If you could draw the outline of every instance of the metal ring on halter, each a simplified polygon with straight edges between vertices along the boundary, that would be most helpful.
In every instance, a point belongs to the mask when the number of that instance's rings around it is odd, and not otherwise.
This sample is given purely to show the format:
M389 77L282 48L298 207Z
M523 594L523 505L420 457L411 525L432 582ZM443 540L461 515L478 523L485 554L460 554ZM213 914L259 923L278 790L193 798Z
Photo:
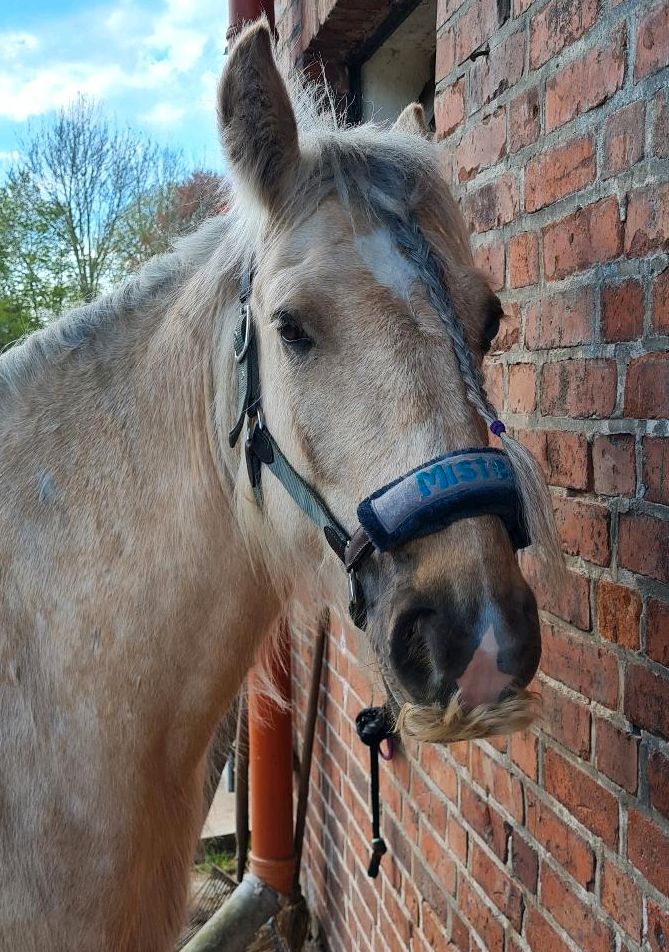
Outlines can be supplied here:
M245 303L240 305L240 314L244 323L244 339L241 351L238 353L235 348L234 352L237 363L241 363L247 355L252 335L252 323L250 317L250 309L249 304Z

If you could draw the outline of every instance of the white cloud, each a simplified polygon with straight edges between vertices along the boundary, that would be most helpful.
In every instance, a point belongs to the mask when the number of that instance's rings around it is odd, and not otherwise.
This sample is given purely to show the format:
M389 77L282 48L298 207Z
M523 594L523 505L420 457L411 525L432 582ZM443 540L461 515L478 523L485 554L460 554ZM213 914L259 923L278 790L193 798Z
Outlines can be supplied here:
M159 102L150 110L140 116L142 120L152 125L174 125L179 123L183 118L186 113L185 108L173 104L169 102Z
M0 150L0 163L11 163L15 161L19 158L20 154L18 150Z
M5 32L0 34L0 58L5 60L18 58L27 51L31 51L37 49L39 45L39 41L36 36L28 33L20 32Z

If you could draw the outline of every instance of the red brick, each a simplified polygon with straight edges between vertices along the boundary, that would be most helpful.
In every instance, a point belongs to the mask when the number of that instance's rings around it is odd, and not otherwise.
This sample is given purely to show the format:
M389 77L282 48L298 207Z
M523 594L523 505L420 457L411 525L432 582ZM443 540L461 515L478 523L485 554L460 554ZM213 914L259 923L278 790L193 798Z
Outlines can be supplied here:
M638 754L639 738L632 734L618 728L608 720L596 719L596 768L630 793L635 793L638 785Z
M604 128L602 178L607 178L630 168L644 156L645 103L640 100L619 110L607 119Z
M515 177L512 173L506 172L493 181L465 195L463 199L463 211L474 232L481 233L501 226L513 220L518 210L518 189Z
M578 556L600 565L608 565L611 557L610 540L609 509L601 503L588 502L572 497L553 497L556 523L564 551L569 555Z
M623 868L611 862L605 857L603 863L601 891L601 899L603 908L609 913L636 942L640 942L642 922L642 895L637 885Z
M669 335L669 268L667 268L656 277L653 284L652 299L652 325L655 333Z
M662 676L639 664L629 664L626 672L624 706L625 716L634 724L650 732L669 739L669 676Z
M595 856L591 847L570 825L566 823L546 804L537 798L529 789L527 795L527 830L578 883L588 890L593 890L595 882Z
M589 711L584 704L569 697L562 691L557 690L545 681L541 686L541 695L543 703L542 716L542 727L546 733L581 757L588 757L590 752L590 732L591 716Z
M597 14L597 0L552 0L531 18L530 25L530 67L536 69L567 46L572 44L594 24Z
M478 246L473 249L475 265L489 276L492 290L499 291L504 286L505 264L505 248L502 240L494 239ZM499 332L502 333L502 325Z
M509 242L509 287L518 288L537 283L539 277L538 256L538 236L534 233L526 232L512 237Z
M597 264L614 259L621 254L623 229L620 220L617 199L612 196L578 210L559 221L545 226L543 230L544 244L543 253L545 276L548 281L558 280Z
M669 912L660 908L652 899L648 898L647 903L647 940L651 952L666 952L669 947Z
M485 391L491 404L496 407L502 408L504 404L503 375L503 366L486 361L483 366Z
M487 952L501 952L504 948L504 931L500 922L494 918L492 911L463 877L458 884L458 905L464 918L480 937Z
M469 115L496 98L516 83L522 75L524 66L525 44L524 30L512 34L490 50L489 56L480 58L475 61L470 72L470 92ZM483 0L491 7L496 6L487 0Z
M464 134L456 150L456 158L457 178L459 182L467 181L475 176L480 170L496 163L506 152L506 116L504 108L497 111L476 123L468 132Z
M629 814L628 823L628 844L627 853L629 861L636 867L649 882L665 895L669 895L669 839L657 825L645 815L636 810L632 809Z
M526 344L531 349L572 346L593 341L594 294L591 287L587 286L580 289L572 290L556 295L546 296L542 295L537 301L530 304L527 310L525 329Z
M453 28L449 27L440 34L437 39L435 70L435 83L439 83L452 70L455 65L455 33Z
M609 927L597 917L595 908L581 900L569 886L548 867L544 865L541 872L541 901L543 906L551 911L554 917L571 937L582 952L613 952L613 936Z
M433 876L438 880L441 887L449 893L454 894L456 885L456 870L454 861L448 852L443 841L437 839L422 823L418 843L421 855Z
M515 828L512 832L512 861L513 875L531 892L536 894L538 879L538 858L536 850L523 838L519 834Z
M460 78L445 89L440 91L435 98L435 119L437 134L437 139L442 139L453 131L464 120L464 79Z
M629 363L625 385L625 416L654 419L659 420L669 417L669 354L656 354L652 353L633 358Z
M578 116L602 104L622 86L625 67L626 32L624 26L612 37L610 42L605 45L591 49L580 58L563 68L546 82L545 111L546 130L550 131Z
M634 78L635 82L647 75L666 66L669 61L669 3L665 2L657 5L643 18L639 24L637 32Z
M653 126L652 143L652 152L659 157L669 157L669 103L666 97L659 92L654 101L655 107L655 117Z
M437 9L437 28L441 27L463 4L465 0L438 0Z
M546 791L563 804L576 819L602 839L614 851L617 847L619 826L618 801L608 790L577 767L569 762L554 750L546 750L544 764L544 783Z
M643 460L642 481L645 488L644 499L669 506L669 439L660 437L644 437L643 442Z
M536 408L536 368L534 364L528 363L509 364L508 399L508 409L515 413L530 413Z
M484 0L474 0L460 17L457 24L457 33L456 54L457 62L461 63L469 57L472 52L480 47L497 28L498 24L496 4L489 3Z
M541 567L535 557L524 551L521 556L521 568L537 599L539 608L561 618L584 631L590 629L589 577L568 569L563 583L559 586L554 586L544 577Z
M669 819L669 758L659 750L652 750L648 752L647 767L647 776L649 795L651 806L665 817Z
M523 902L520 890L509 877L487 854L478 844L472 843L471 872L473 877L481 886L486 894L511 923L516 930L520 932L523 907Z
M669 584L669 521L663 520L638 512L630 512L620 514L618 546L618 562L620 566Z
M543 949L547 952L570 952L570 948L562 940L537 909L533 907L528 907L526 920L525 933L529 948L538 952Z
M529 161L525 169L525 206L528 211L535 211L553 203L593 182L595 177L595 163L594 144L592 136L588 135L557 146L538 155Z
M543 415L571 416L576 418L593 417L610 417L615 407L617 391L617 369L615 361L608 359L569 359L547 363L542 368L542 381L541 408Z
M452 801L456 802L458 786L457 774L453 766L445 761L441 748L428 744L422 744L420 751L420 763L430 779L445 796Z
M524 773L531 779L536 781L538 776L538 740L535 734L526 731L521 733L517 732L513 733L509 739L509 743L510 749L509 754L511 759L519 768Z
M509 151L513 153L537 140L540 132L540 121L539 92L537 86L530 88L509 103Z
M648 603L646 615L646 643L648 655L652 660L669 667L669 603L650 598Z
M464 819L472 828L488 845L502 862L506 862L508 833L506 824L498 810L489 803L481 798L469 785L462 783L461 788L461 812Z
M639 646L639 626L642 608L641 599L638 593L627 587L601 577L597 584L597 625L600 636L629 650L637 650Z
M669 251L669 184L659 186L656 185L635 189L629 193L624 233L624 252L631 256L645 256L654 251Z
M448 822L448 842L449 850L465 865L467 861L467 854L468 834L464 827L453 815L449 815Z
M555 680L560 681L590 699L598 702L610 708L615 709L618 697L618 664L615 655L605 647L598 644L588 637L573 635L555 625L542 624L542 647L541 670Z
M472 756L471 773L474 780L490 794L518 823L522 822L523 816L523 803L522 786L519 780L504 767L494 760L479 745L474 745L472 749Z
M616 434L596 437L592 447L592 455L594 488L597 493L608 495L635 495L636 482L635 437L630 434Z
M617 285L607 285L602 290L601 306L602 312L602 335L604 340L613 342L620 341L633 340L641 336L643 331L644 297L643 287L637 280L629 280Z
M421 915L422 929L428 941L428 948L442 950L448 950L448 943L445 931L445 923L436 915L427 902L421 903ZM405 948L409 948L408 942Z

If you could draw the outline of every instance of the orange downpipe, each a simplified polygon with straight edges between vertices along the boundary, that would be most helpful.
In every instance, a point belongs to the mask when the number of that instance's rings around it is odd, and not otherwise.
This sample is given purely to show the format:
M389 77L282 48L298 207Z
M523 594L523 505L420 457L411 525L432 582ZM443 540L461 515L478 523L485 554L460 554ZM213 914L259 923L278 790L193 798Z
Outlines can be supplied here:
M267 18L271 31L275 34L274 0L229 0L229 26L226 33L226 41L229 48L243 25L257 19L264 13Z
M292 742L290 636L286 621L280 623L280 642L269 663L269 674L285 705L281 707L262 693L260 680L256 669L249 675L248 694L250 806L252 838L252 848L250 856L250 872L285 896L291 892L294 867L292 769Z

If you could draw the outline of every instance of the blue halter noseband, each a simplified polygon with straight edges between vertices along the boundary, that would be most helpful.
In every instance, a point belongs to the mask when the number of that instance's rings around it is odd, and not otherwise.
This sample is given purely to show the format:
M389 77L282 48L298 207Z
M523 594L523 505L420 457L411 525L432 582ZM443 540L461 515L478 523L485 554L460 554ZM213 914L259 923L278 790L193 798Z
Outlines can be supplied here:
M360 565L375 550L382 552L394 550L414 539L438 532L460 519L489 514L502 518L515 550L530 544L524 520L521 500L514 473L503 450L487 447L455 451L433 459L377 490L361 502L357 509L359 526L351 536L334 517L322 499L290 465L275 442L263 420L261 409L258 352L250 308L252 275L250 271L243 276L240 293L240 311L234 337L235 358L238 370L238 403L236 420L229 434L230 447L236 446L246 418L247 426L245 449L248 473L257 501L261 504L261 471L263 465L271 470L303 512L322 529L330 546L345 566L349 582L349 611L356 626L362 629L366 626L365 598L358 576Z

